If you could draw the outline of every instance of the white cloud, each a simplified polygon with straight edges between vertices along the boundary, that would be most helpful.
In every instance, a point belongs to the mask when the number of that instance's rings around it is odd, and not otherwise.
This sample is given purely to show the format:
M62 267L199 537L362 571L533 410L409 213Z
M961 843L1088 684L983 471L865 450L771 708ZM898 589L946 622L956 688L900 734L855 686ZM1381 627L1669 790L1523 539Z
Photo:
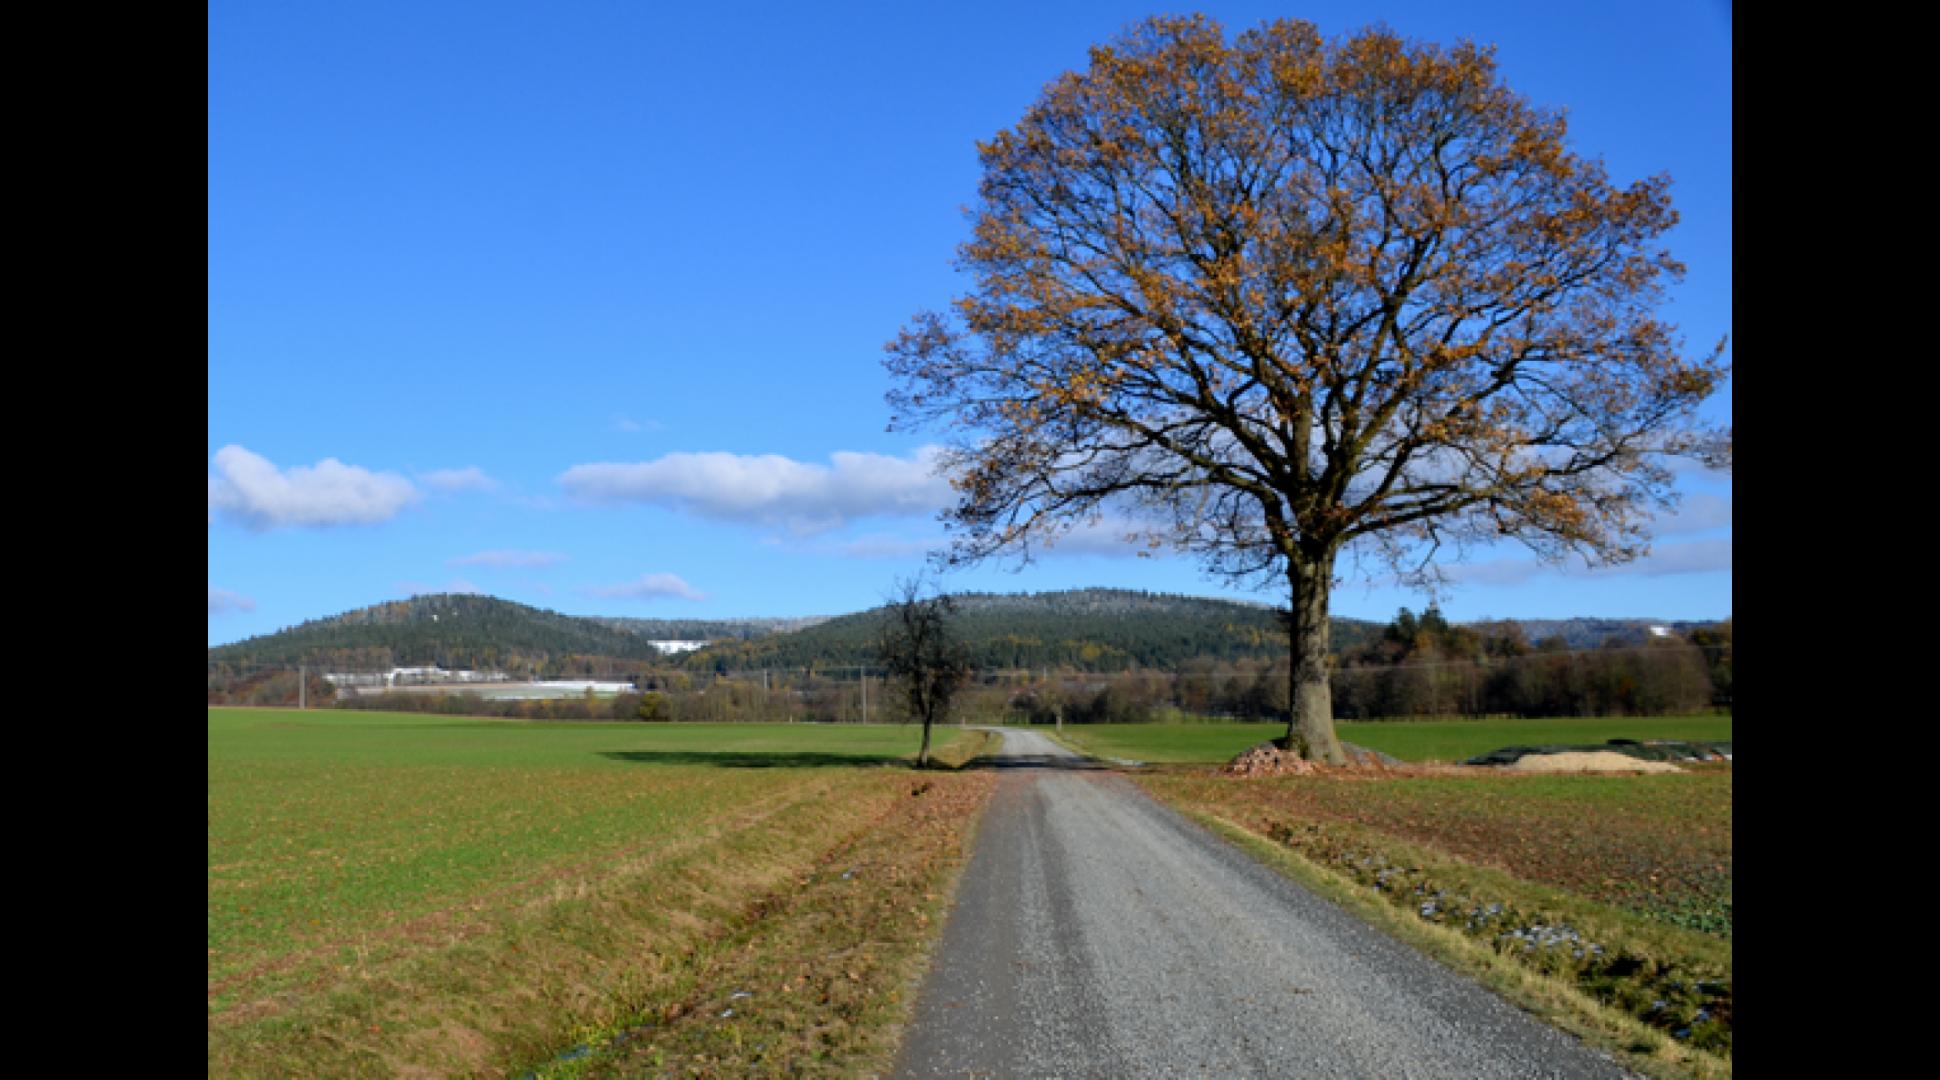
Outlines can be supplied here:
M1732 502L1730 498L1707 493L1686 496L1676 512L1659 516L1654 522L1653 531L1658 535L1678 535L1730 527L1732 523Z
M544 568L568 560L566 555L555 552L520 550L489 550L447 560L450 566L482 566L497 569L533 569Z
M1152 546L1144 536L1153 528L1149 525L1143 527L1129 518L1107 516L1098 520L1078 523L1068 534L1057 537L1054 544L1043 550L1044 556L1069 555L1093 555L1111 557L1134 557L1144 553L1148 558L1172 554L1175 550L1169 545Z
M1532 559L1506 559L1468 565L1457 564L1446 568L1451 581L1467 585L1518 585L1545 574L1579 578L1629 575L1652 577L1732 569L1732 540L1720 539L1655 545L1650 555L1631 563L1611 567L1587 568L1578 562L1559 567Z
M1175 553L1171 546L1153 547L1142 537L1152 526L1141 527L1135 519L1120 513L1108 513L1095 521L1079 521L1067 532L1048 542L1038 538L1032 541L1032 556L1039 559L1091 556L1112 558L1167 557ZM846 557L866 559L905 559L947 550L952 538L946 533L917 536L893 533L868 533L824 549Z
M222 515L253 529L376 523L387 520L422 496L408 479L393 473L379 473L327 458L312 467L296 466L283 471L261 456L233 444L220 449L213 458L217 475L208 476L208 505L210 521Z
M1652 576L1730 570L1733 564L1731 539L1718 539L1671 544L1656 545L1650 555L1626 567L1614 568L1613 572Z
M208 587L208 614L213 615L253 611L257 603L251 598L226 589L219 588L212 585Z
M426 486L440 491L454 493L472 491L488 492L498 489L499 483L476 466L456 469L441 469L419 474L419 478Z
M936 447L924 447L908 458L838 450L828 466L800 462L778 455L740 455L722 452L676 453L648 462L583 464L572 467L557 479L567 492L580 500L598 503L638 503L661 506L720 521L767 526L781 525L798 534L820 533L868 516L932 516L952 499L948 481L935 474Z
M610 586L591 587L586 590L590 595L599 597L644 600L672 597L698 601L706 599L706 595L697 590L673 573L652 573L644 575L637 581Z

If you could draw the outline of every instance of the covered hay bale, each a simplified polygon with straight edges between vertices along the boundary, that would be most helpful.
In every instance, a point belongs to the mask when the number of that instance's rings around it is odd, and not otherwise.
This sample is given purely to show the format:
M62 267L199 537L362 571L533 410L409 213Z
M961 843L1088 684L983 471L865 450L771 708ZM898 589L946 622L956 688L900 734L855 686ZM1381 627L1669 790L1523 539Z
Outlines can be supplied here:
M1665 761L1646 760L1612 751L1591 751L1587 752L1568 752L1526 755L1501 768L1511 771L1530 773L1675 773L1684 771L1677 766Z
M1730 742L1694 743L1672 740L1654 740L1646 742L1628 739L1612 739L1603 744L1553 744L1505 747L1463 760L1460 764L1506 766L1531 757L1583 753L1614 754L1645 762L1713 761L1731 761L1731 746Z

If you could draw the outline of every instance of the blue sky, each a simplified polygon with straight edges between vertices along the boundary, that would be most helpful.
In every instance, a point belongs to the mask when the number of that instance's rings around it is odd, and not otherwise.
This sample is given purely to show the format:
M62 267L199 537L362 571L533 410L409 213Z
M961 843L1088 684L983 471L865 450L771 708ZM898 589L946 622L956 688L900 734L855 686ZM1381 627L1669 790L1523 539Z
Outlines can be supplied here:
M570 613L674 617L837 614L879 604L941 534L933 516L946 495L925 465L940 432L889 433L881 346L918 310L941 308L970 285L952 267L979 176L974 144L1015 123L1051 78L1084 65L1087 49L1162 8L1126 3L832 4L218 3L208 18L208 636L213 645L418 591L477 591ZM1231 33L1277 17L1305 17L1332 38L1380 21L1414 39L1493 43L1504 82L1536 103L1567 110L1575 152L1602 159L1618 183L1667 172L1682 220L1667 242L1689 271L1665 313L1698 352L1731 332L1731 40L1724 4L1376 3L1202 4ZM1474 553L1441 603L1451 618L1605 616L1717 619L1731 614L1731 477L1690 468L1682 512L1661 522L1652 557L1616 571L1546 569L1515 547ZM1101 544L1077 544L1019 573L997 565L947 576L947 588L1013 591L1109 586L1275 601L1207 577L1186 557L1136 558ZM1354 576L1335 593L1334 614L1382 620L1424 596ZM1729 386L1706 414L1731 420Z

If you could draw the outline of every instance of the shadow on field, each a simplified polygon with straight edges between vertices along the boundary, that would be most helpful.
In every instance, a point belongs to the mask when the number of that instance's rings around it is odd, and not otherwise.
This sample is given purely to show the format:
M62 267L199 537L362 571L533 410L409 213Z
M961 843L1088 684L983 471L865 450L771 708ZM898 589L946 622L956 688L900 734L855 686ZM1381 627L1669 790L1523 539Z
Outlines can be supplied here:
M985 755L972 759L961 767L967 770L1011 770L1015 769L1091 770L1110 771L1113 767L1110 763L1095 759L1070 756L1036 755L1017 755L999 756Z
M653 765L697 765L721 768L788 768L909 766L909 758L889 755L838 754L811 752L674 751L604 751L600 756L619 761Z

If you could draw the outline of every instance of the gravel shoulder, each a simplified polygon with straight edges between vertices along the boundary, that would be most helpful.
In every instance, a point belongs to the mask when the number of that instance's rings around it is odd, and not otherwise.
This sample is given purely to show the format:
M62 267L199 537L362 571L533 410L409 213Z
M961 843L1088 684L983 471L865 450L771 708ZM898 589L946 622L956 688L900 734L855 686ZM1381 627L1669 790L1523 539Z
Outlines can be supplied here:
M1132 784L1033 732L1006 729L1000 756L984 763L1003 771L896 1066L897 1077L1451 1076L1627 1076L1611 1059L1523 1015L1496 996L1339 910L1144 795Z

